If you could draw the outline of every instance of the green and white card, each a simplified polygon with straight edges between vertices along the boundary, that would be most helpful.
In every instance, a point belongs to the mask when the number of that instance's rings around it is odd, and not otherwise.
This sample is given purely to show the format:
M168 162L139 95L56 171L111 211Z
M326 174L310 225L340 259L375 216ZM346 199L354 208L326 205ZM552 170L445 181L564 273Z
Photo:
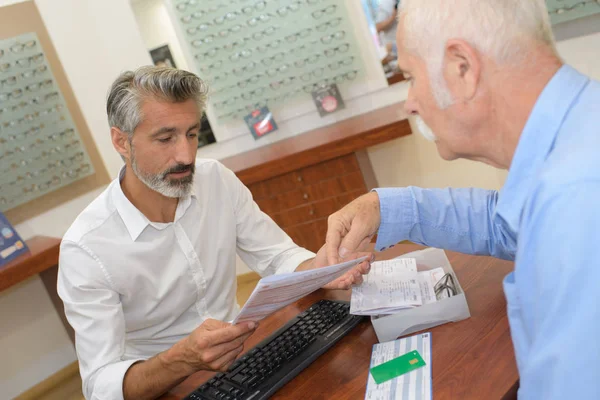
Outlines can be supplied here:
M366 400L381 400L385 399L404 400L432 400L431 363L431 333L427 332L393 341L375 344L372 351L370 370L365 397Z

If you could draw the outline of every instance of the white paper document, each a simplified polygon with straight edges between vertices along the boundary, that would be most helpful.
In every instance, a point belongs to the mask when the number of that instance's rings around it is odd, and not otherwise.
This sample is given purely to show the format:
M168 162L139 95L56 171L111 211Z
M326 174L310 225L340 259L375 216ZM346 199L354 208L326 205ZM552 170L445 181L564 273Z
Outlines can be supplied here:
M370 373L369 374L365 397L365 400L432 400L431 363L431 333L428 332L393 341L376 344L373 347L371 358L370 368L374 367L393 359L415 350L419 352L426 365L422 367L382 383L378 385Z
M238 315L233 321L233 324L248 321L259 321L274 312L302 298L341 276L346 272L367 259L367 257L362 257L358 259L326 267L284 274L274 275L261 279Z
M370 273L364 277L363 284L352 287L352 292L350 313L356 315L383 315L395 313L403 309L416 307L436 301L434 286L444 274L443 268L426 271L418 272L415 258L399 258L372 263Z
M411 308L422 304L416 261L411 258L403 258L376 262L372 263L370 273L364 277L363 283L352 288L351 306L350 313L357 315L386 314L405 308Z

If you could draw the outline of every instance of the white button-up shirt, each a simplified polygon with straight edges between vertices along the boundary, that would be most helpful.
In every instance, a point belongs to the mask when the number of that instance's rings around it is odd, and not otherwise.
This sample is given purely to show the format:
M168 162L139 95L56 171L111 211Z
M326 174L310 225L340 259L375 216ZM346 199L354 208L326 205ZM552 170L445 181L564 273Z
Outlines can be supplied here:
M134 362L147 359L167 349L189 334L207 318L227 321L233 319L239 310L236 300L236 252L247 265L262 276L293 271L301 262L314 257L313 253L299 247L255 204L249 191L230 170L215 160L199 160L196 165L193 194L179 200L173 223L152 223L124 195L119 182L125 170L77 218L64 237L60 249L58 292L64 303L66 315L76 334L76 347L83 384L83 391L87 399L123 399L122 386L124 374Z

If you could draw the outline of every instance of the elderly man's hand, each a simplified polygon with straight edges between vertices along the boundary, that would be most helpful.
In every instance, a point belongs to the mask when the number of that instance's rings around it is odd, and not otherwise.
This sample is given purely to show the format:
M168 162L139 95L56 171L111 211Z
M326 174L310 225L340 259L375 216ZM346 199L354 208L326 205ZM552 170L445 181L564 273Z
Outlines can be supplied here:
M371 192L356 199L329 217L328 222L328 229L326 239L326 252L328 264L332 265L343 261L347 261L349 256L364 250L378 230L380 225L380 207L378 194L375 192Z
M367 274L370 270L370 264L374 259L374 254L371 252L357 252L348 255L343 261L348 261L366 256L368 257L367 259L345 273L345 274L324 286L322 287L326 289L343 290L348 289L355 285L361 284L363 281L362 275ZM332 264L328 262L327 258L326 245L323 245L313 260L313 268L321 268Z

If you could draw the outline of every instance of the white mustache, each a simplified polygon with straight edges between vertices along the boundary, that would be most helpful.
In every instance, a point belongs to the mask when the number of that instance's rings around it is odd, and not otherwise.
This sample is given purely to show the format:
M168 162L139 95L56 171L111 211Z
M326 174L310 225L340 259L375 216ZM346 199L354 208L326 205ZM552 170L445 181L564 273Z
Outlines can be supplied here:
M419 131L426 140L433 142L437 141L437 137L431 129L418 114L416 117L415 115L415 122Z

